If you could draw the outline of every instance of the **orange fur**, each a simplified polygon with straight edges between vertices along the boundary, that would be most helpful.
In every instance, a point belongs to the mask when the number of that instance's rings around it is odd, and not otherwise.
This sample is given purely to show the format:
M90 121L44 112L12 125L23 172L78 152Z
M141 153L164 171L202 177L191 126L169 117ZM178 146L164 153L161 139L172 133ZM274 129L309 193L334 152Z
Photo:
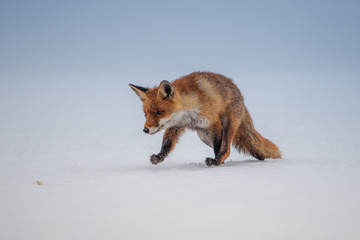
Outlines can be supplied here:
M250 115L244 104L243 96L232 80L222 75L208 72L196 72L180 78L171 83L164 81L157 87L149 89L129 84L130 86L140 98L143 103L143 109L145 113L146 121L144 127L144 131L151 134L156 133L161 130L166 130L163 139L162 147L160 152L151 156L151 162L154 164L161 162L173 149L180 136L186 128L196 130L201 140L214 149L215 158L206 158L206 165L220 165L227 159L230 154L230 148L231 144L238 150L251 155L260 160L267 158L281 158L281 154L277 146L267 139L261 136L255 129Z

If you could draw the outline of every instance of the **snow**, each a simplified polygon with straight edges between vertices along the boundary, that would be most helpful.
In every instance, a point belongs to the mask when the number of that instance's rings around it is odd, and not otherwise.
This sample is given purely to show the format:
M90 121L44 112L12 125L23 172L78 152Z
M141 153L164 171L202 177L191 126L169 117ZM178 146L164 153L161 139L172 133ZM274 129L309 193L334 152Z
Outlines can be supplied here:
M187 132L169 157L162 163L156 166L150 165L149 156L160 151L162 133L151 136L142 133L144 119L140 102L128 86L129 82L112 80L105 81L70 79L50 82L39 80L18 84L1 84L0 153L0 239L214 239L360 239L360 184L359 98L356 77L339 77L267 76L242 76L236 73L226 75L233 78L245 97L245 102L259 132L277 144L283 152L284 158L259 161L234 151L224 165L219 167L206 167L204 159L213 155L212 150L200 141L195 133ZM139 81L151 87L158 82Z

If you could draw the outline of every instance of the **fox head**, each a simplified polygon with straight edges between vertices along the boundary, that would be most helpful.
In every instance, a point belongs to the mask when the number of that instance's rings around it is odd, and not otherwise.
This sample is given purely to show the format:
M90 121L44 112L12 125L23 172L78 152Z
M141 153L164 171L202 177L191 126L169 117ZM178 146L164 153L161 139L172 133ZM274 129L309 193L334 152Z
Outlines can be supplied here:
M150 89L130 84L129 85L134 92L135 92L142 102L146 120L143 131L149 134L155 134L161 130L166 129L170 126L170 120L172 115L176 109L179 104L178 97L174 88L168 81L165 80L160 83L159 87L157 87Z

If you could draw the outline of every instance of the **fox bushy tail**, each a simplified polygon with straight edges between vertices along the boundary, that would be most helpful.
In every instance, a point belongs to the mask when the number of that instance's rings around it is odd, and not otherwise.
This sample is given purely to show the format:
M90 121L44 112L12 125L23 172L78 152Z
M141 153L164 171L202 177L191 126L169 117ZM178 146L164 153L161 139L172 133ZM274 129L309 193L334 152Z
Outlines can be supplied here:
M255 129L250 115L246 108L244 117L236 133L233 143L234 147L238 150L247 154L251 155L259 160L263 160L267 158L281 158L281 153L278 147L273 143L269 140L261 136Z

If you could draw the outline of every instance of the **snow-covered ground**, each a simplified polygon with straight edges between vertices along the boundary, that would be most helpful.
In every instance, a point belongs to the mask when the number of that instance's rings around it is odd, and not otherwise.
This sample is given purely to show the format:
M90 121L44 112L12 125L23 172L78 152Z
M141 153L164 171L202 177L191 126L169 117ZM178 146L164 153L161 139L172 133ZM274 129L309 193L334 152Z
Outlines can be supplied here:
M206 157L212 156L212 150L202 143L195 133L188 132L164 163L154 166L149 163L149 156L160 149L162 134L151 136L142 133L144 119L140 101L126 84L130 82L153 86L158 81L142 78L131 82L126 78L105 80L87 79L58 79L53 81L41 80L1 83L0 126L0 239L165 239L344 239L351 240L360 239L360 148L358 76L348 76L247 76L224 73L234 80L241 90L259 132L277 144L283 152L284 158L261 162L240 154L234 151L223 166L207 168L204 162Z

